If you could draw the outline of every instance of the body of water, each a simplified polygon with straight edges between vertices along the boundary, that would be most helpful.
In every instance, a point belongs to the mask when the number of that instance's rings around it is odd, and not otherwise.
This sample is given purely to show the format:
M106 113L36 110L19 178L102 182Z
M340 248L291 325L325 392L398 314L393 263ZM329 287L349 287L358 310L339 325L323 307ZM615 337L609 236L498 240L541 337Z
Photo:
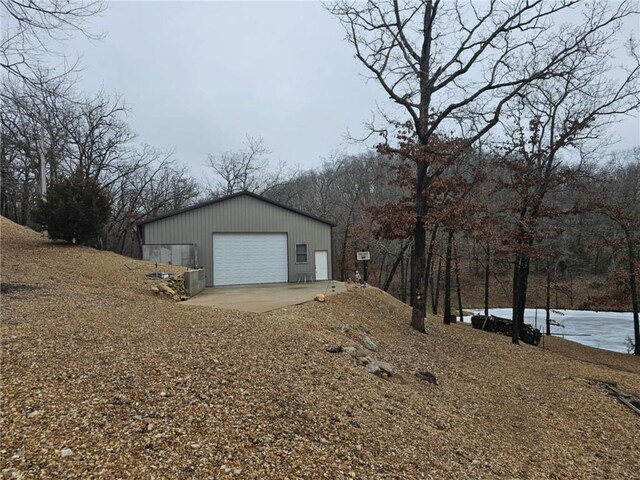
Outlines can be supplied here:
M633 314L629 312L603 312L579 310L551 310L551 319L563 326L551 326L551 334L589 346L624 353L628 353L626 342L627 337L633 338L634 334L633 321ZM545 321L546 313L544 309L525 309L525 323L537 326L544 334L546 329ZM489 310L490 314L505 318L512 318L512 308L495 308ZM473 309L474 314L484 314L484 310ZM470 321L470 317L466 317L465 321Z

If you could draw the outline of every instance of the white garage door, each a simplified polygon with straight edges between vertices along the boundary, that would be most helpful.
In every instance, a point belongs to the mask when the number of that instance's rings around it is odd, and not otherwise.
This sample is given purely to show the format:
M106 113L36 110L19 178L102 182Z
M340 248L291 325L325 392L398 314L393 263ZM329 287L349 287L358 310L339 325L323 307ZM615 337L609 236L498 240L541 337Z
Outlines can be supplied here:
M288 282L287 261L287 234L256 233L244 234L213 233L213 285L227 285Z

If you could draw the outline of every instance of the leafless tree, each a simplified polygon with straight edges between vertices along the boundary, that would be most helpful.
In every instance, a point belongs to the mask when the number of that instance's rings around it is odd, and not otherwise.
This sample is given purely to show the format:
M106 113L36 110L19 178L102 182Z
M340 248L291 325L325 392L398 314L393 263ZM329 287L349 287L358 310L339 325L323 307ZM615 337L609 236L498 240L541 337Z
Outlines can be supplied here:
M92 96L83 96L71 103L74 113L72 120L65 125L69 139L64 166L67 170L80 169L86 178L94 178L107 187L119 177L131 173L131 142L135 139L135 135L126 120L128 111L121 98L110 96L102 92Z
M0 127L2 134L3 190L3 206L6 212L11 203L15 205L20 204L20 216L14 211L15 218L23 222L28 222L30 207L35 197L31 192L36 186L42 195L46 190L47 181L56 180L60 171L60 166L69 142L66 127L71 123L74 112L66 97L72 88L67 76L53 79L47 76L47 71L38 71L38 85L47 84L47 88L40 88L13 78L4 83L0 95L2 99L0 110ZM20 202L15 195L18 184L22 191ZM10 200L8 194L10 189L14 190L13 200Z
M638 280L640 271L640 148L636 148L629 151L620 152L616 155L601 169L598 182L594 183L589 207L594 209L608 218L614 226L614 232L609 238L617 248L621 257L626 265L626 270L634 324L634 355L640 355L640 302Z
M130 171L125 175L119 175L110 184L112 203L111 217L105 233L104 243L109 250L133 256L139 256L141 252L141 240L137 234L136 224L142 220L188 206L196 200L200 192L200 186L189 174L188 170L174 159L172 151L164 152L147 145L144 145L131 154Z
M510 171L511 187L518 192L508 211L517 221L513 234L514 253L513 314L513 342L518 343L519 332L523 326L531 258L535 254L536 244L542 234L540 224L541 219L562 213L547 201L547 197L556 190L570 184L581 162L588 159L590 153L611 142L605 128L625 115L636 111L640 103L640 61L635 41L629 40L630 63L614 78L608 72L613 68L608 61L612 53L604 37L601 43L589 51L581 51L565 60L567 73L561 78L552 77L528 86L514 100L503 120L503 124L511 145L502 164ZM574 166L564 158L572 153L578 158Z
M76 1L58 0L27 1L15 0L0 0L0 31L2 35L0 39L0 65L5 72L33 86L44 87L38 81L38 71L46 56L52 56L56 44L69 38L76 33L80 33L90 38L102 38L101 34L92 33L89 27L89 20L103 11L105 7L103 0L80 0ZM73 69L73 65L58 74L63 75Z
M540 81L565 76L573 66L570 60L583 52L600 51L619 27L621 20L632 14L633 2L623 2L613 5L606 2L594 3L578 0L494 0L481 3L432 0L403 2L394 0L364 2L341 1L328 8L341 21L357 58L397 106L409 117L420 147L428 153L433 137L453 129L471 145L498 124L505 106L524 92L527 87ZM424 219L427 212L427 202L424 193L430 164L416 159L414 247L412 257L413 282L411 291L413 310L411 326L420 331L425 331L426 300L422 294L425 274L425 236ZM561 25L555 23L563 12L574 20Z
M265 144L263 139L247 136L242 148L238 150L222 152L208 155L207 166L213 170L214 177L210 184L209 192L213 196L228 195L242 191L249 191L262 194L287 181L288 177L285 164L281 162L272 169L267 156L271 153Z

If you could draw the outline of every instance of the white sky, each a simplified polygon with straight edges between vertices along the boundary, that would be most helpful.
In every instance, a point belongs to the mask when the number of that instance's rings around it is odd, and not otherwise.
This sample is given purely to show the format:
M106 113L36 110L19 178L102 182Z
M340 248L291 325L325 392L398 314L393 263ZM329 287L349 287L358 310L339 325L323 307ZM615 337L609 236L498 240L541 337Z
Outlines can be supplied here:
M247 134L264 139L274 161L283 160L292 165L312 166L335 150L360 151L364 147L344 141L347 128L354 134L364 133L363 122L370 119L376 101L386 101L378 86L361 77L362 71L344 37L343 29L318 3L284 2L223 3L219 2L114 2L95 24L107 33L106 39L91 42L83 38L73 39L64 49L72 55L82 55L81 89L96 91L100 88L121 94L131 109L129 120L141 141L160 147L175 147L178 159L196 168L204 163L207 153L239 148Z
M92 42L79 36L66 44L65 51L71 55L81 55L84 68L80 75L80 88L93 93L102 87L108 92L121 94L131 109L129 120L140 141L162 148L175 147L176 157L199 173L208 153L240 148L246 134L263 137L274 161L285 160L288 164L312 167L334 151L361 152L365 147L344 141L347 130L358 136L364 132L363 122L370 120L377 103L384 105L389 102L378 85L362 76L364 72L344 38L342 27L316 2L175 2L112 2L102 16L94 21L95 29L107 32L106 39ZM637 119L629 119L611 131L622 139L616 149L640 145L640 125ZM630 27L639 31L637 23Z

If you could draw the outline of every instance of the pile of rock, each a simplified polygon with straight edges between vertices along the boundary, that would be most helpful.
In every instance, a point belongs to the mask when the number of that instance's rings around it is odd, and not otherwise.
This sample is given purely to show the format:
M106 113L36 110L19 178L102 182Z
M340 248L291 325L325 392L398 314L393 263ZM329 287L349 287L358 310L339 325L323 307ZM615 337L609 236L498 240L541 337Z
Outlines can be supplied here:
M177 302L186 300L189 298L184 287L184 279L182 275L178 275L162 281L150 289L157 294L162 293Z
M353 346L340 346L328 349L327 352L332 353L338 353L345 352L355 359L357 365L364 367L366 371L382 378L387 378L393 375L393 368L389 363L372 359L365 351Z

